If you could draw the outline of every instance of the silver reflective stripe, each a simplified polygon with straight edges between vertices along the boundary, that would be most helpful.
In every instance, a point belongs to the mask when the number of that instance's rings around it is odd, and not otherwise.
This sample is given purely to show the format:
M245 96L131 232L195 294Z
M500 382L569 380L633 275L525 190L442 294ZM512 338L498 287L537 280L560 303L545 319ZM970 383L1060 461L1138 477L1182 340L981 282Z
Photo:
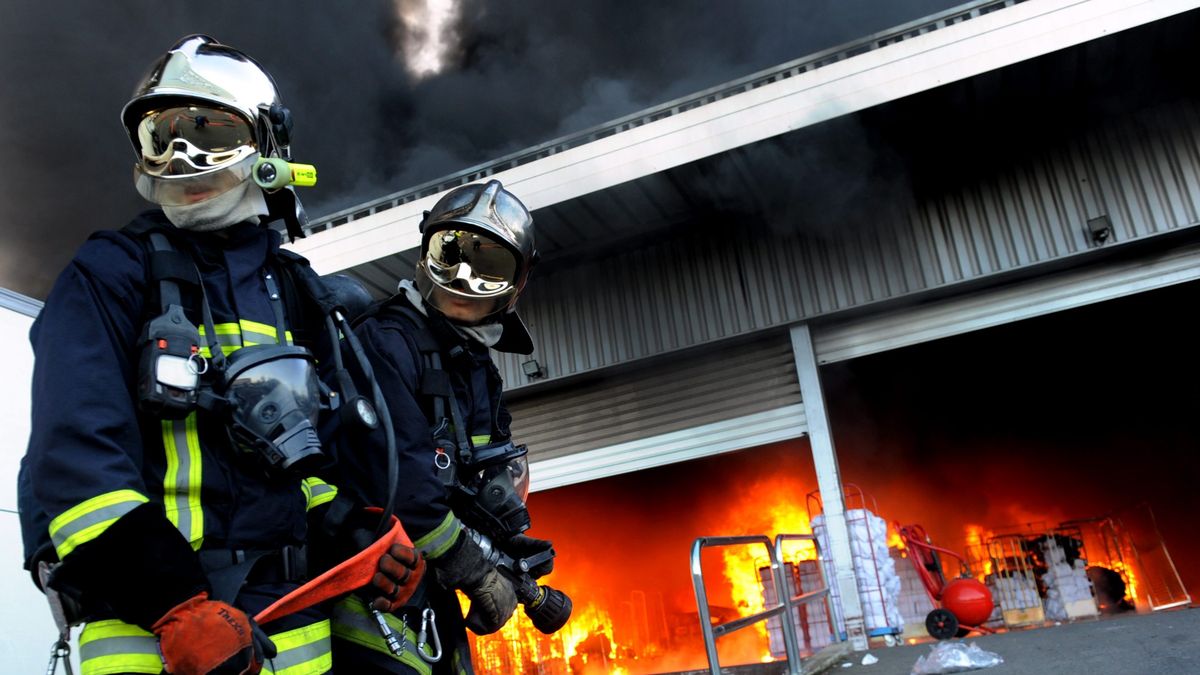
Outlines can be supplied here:
M447 552L456 541L463 527L461 522L450 511L439 526L414 542L415 547L427 557L433 559L439 558Z
M78 517L54 531L52 539L56 549L61 549L68 539L87 528L111 520L115 520L142 504L144 500L128 500L100 508Z
M81 645L79 649L80 662L108 656L147 655L159 656L158 641L154 636L121 636L96 639Z
M191 540L192 515L189 502L190 488L191 455L188 444L187 419L164 422L171 425L171 433L173 441L173 457L177 465L173 481L169 471L164 487L164 498L167 502L166 507L168 517L185 537Z
M287 669L296 667L316 660L331 653L330 639L326 638L279 652L276 657L269 661L270 669L272 673L280 674ZM321 672L325 669L311 670L311 672Z
M243 338L238 323L225 323L214 326L216 341L221 346L224 353L230 353L243 345ZM202 343L201 347L202 355L211 356L205 326L198 326Z
M274 335L247 330L243 326L242 334L242 338L247 346L259 344L275 344L277 341Z

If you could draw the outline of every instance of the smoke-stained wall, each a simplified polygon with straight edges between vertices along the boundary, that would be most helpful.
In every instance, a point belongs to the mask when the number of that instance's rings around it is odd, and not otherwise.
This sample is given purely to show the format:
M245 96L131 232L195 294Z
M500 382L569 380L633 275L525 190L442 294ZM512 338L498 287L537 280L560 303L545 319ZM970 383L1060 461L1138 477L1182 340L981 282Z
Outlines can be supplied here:
M942 187L908 187L894 180L876 193L866 181L851 202L830 183L827 196L809 189L802 200L791 199L787 190L764 193L779 204L716 213L709 221L684 223L624 247L604 258L571 264L560 261L549 273L534 277L522 301L522 314L538 345L536 357L551 378L564 377L811 318L1021 271L1043 263L1062 262L1098 248L1088 229L1088 220L1105 216L1112 227L1109 248L1197 225L1200 213L1200 105L1184 99L1116 118L1052 145L1034 147L1021 157L998 159L990 171L976 168L970 181L962 181L952 165L944 169ZM703 162L678 168L658 186L730 185L727 180L712 180L713 166ZM814 145L793 140L773 149L765 170L788 172L788 143L797 143L808 154ZM529 382L519 367L523 358L501 355L501 371L513 389ZM745 191L742 201L755 202L755 192ZM824 133L819 127L806 138Z

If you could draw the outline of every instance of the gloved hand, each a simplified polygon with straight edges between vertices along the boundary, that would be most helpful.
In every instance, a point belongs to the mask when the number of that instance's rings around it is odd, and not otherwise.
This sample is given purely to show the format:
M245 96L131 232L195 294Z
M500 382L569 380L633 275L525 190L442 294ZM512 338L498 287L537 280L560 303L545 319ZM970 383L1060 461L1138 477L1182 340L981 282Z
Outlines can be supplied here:
M372 589L383 593L371 601L370 606L374 609L387 612L396 610L403 606L414 594L424 575L426 568L426 561L416 549L396 543L380 558L377 571L372 580Z
M526 558L553 549L553 544L550 540L539 539L520 534L513 537L504 548L506 553L515 559ZM535 580L551 573L554 567L554 557L531 568L529 573Z
M167 673L175 675L253 675L260 672L264 660L276 656L276 647L261 629L241 611L223 602L210 600L207 592L201 592L168 611L151 629L158 638Z
M310 530L309 544L314 564L311 569L318 575L371 546L376 540L375 534L379 521L381 510L375 507L362 507L353 500L340 494L332 500L309 511ZM415 549L395 543L378 561L378 570L370 584L359 591L372 608L382 611L393 611L401 607L411 598L424 575L426 564Z
M495 632L504 626L514 613L518 603L512 583L492 567L476 585L462 589L470 600L470 607L465 620L467 627L478 635L487 635Z
M461 589L471 602L465 624L476 634L484 635L496 632L510 619L516 608L517 601L515 590L511 582L500 574L496 568L484 557L482 549L464 532L446 554L429 562L435 568L439 583L448 589Z

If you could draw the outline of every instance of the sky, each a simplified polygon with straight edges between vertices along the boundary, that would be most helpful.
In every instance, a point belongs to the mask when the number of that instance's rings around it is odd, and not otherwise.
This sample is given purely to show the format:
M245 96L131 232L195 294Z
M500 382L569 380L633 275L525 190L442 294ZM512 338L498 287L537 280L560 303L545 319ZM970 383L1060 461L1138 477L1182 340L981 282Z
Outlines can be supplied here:
M182 35L206 33L253 56L273 74L295 119L294 160L317 165L319 183L301 194L309 214L318 217L573 132L960 4L955 0L655 0L490 1L477 0L387 0L177 3L131 0L105 2L0 0L0 268L0 287L43 299L59 272L91 231L119 228L146 206L132 187L133 152L119 120L119 111L147 67Z

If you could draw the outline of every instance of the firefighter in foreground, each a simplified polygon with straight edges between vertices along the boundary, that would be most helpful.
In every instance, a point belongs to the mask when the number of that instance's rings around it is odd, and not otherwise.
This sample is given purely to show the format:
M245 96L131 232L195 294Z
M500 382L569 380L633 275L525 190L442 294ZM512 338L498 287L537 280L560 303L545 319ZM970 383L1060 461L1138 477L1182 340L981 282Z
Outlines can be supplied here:
M422 244L414 280L402 280L398 294L369 310L356 328L390 411L400 463L397 513L432 571L407 606L387 618L400 643L390 649L373 630L360 601L351 597L334 611L334 655L339 667L358 673L473 673L464 626L480 636L500 630L520 602L538 629L549 634L563 626L572 607L567 596L534 580L552 571L554 554L551 542L524 536L531 523L525 501L528 490L527 448L512 443L509 414L501 401L502 382L488 349L529 355L533 349L531 337L513 310L536 258L531 216L523 204L495 180L456 188L441 198L421 222ZM387 499L379 432L362 435L340 433L339 480L345 489L358 491L362 500L375 504ZM470 600L465 621L454 592L457 588Z
M299 675L332 670L328 614L311 608L258 626L250 618L306 578L306 557L336 558L359 549L374 521L316 475L328 462L316 433L317 414L333 400L316 379L314 355L335 347L301 277L312 274L304 260L280 250L279 235L262 224L281 217L296 235L301 211L290 185L315 182L315 169L289 163L291 120L270 75L251 58L204 35L180 40L152 66L121 114L137 157L134 175L138 193L161 208L145 212L120 231L99 231L85 243L58 279L30 334L36 356L33 384L32 435L19 480L27 565L43 585L63 632L83 620L80 651L82 673L258 673L262 668ZM396 546L380 560L369 602L385 610L406 600L421 575L415 551ZM305 547L320 540L326 551Z

